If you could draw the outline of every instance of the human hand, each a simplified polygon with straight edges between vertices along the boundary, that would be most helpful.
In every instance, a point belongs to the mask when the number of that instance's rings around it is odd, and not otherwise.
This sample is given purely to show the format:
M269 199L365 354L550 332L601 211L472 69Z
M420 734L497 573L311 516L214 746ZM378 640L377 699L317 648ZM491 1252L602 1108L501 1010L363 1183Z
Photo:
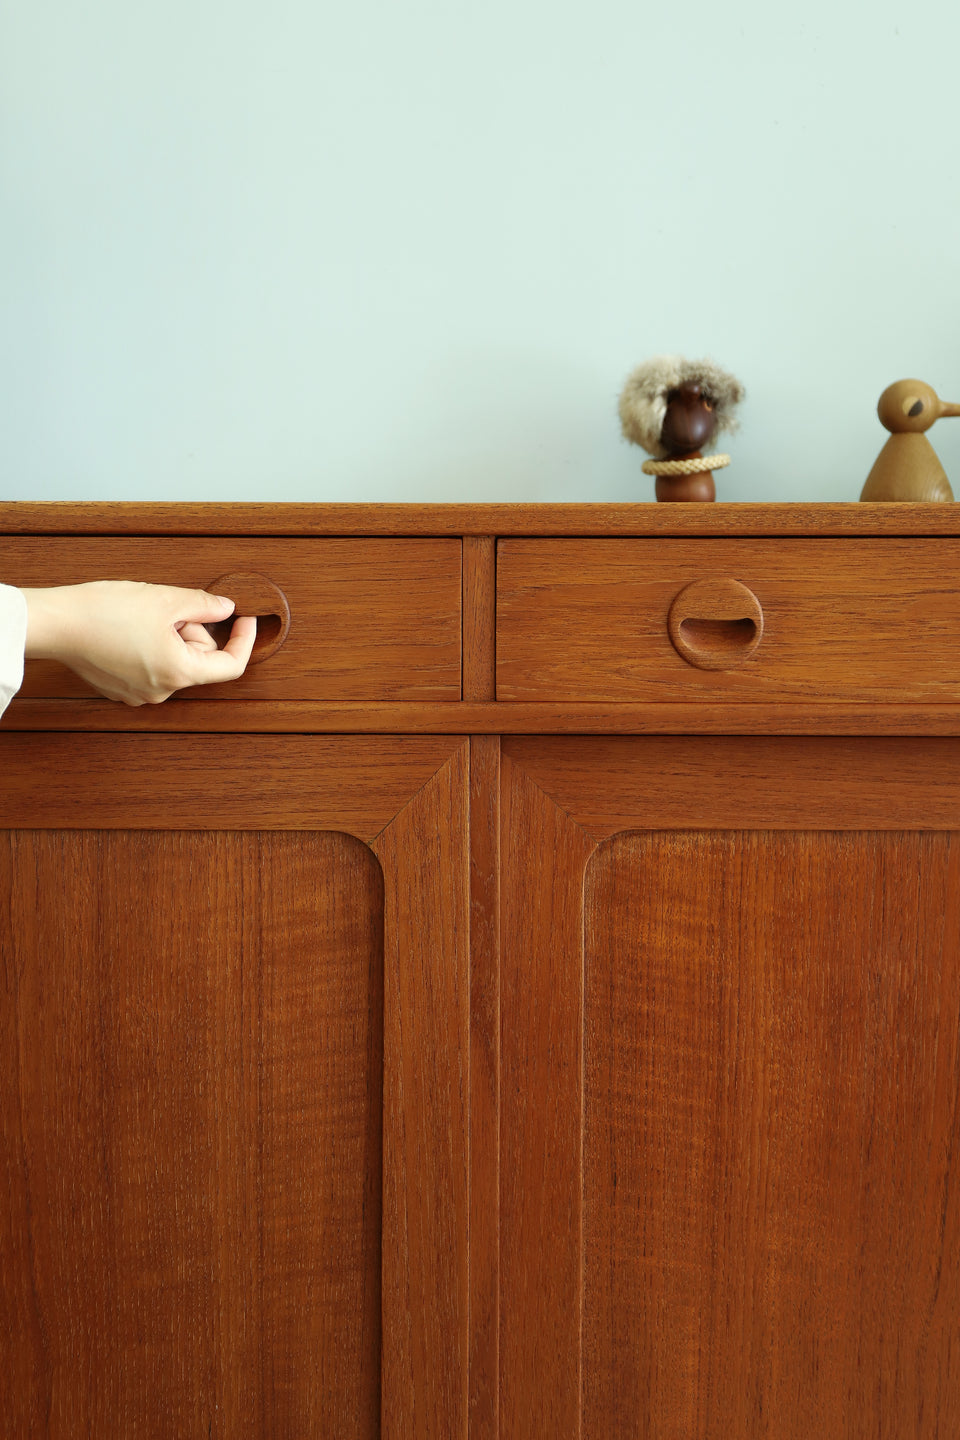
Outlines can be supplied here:
M26 657L53 659L68 666L104 696L134 706L162 701L183 687L238 679L248 663L256 634L256 618L243 616L235 620L226 646L221 651L204 624L226 620L234 609L233 601L201 591L129 581L98 581L69 586L22 590L27 602Z

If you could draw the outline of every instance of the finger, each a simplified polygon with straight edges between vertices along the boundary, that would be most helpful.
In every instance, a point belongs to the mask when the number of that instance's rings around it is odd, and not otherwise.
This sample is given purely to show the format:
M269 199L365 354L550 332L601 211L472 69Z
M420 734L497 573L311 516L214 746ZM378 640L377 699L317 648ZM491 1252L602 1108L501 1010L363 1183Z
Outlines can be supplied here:
M198 622L188 621L179 627L180 638L183 642L200 651L213 651L217 649L217 643L214 637L204 625Z
M179 625L186 622L210 623L224 620L235 610L235 602L227 597L217 596L201 590L172 590L174 612L173 617L175 623Z
M239 617L234 623L228 640L223 649L211 654L196 654L191 668L195 677L191 683L199 684L220 682L238 678L244 671L251 655L256 635L256 619L252 617Z
M243 616L237 618L232 625L229 638L221 653L229 655L235 664L239 666L238 674L242 674L250 659L257 634L257 617Z

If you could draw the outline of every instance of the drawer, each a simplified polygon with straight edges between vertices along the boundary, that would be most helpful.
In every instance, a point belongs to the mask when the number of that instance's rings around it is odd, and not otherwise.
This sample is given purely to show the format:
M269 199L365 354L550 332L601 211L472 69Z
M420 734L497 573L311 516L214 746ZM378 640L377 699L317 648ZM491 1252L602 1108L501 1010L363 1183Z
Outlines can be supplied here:
M461 541L453 539L235 539L14 537L0 539L0 579L22 587L68 584L93 579L133 579L207 589L220 577L246 573L265 576L284 593L290 609L290 628L282 648L261 663L252 664L238 682L183 690L182 696L236 700L457 701L460 697L461 607ZM21 695L36 697L80 696L93 693L81 680L59 665L29 661ZM265 633L279 622L258 622Z
M953 539L504 539L497 548L497 694L499 701L598 701L617 702L829 700L885 701L960 700L960 541ZM671 620L678 644L689 652L685 659L671 639Z

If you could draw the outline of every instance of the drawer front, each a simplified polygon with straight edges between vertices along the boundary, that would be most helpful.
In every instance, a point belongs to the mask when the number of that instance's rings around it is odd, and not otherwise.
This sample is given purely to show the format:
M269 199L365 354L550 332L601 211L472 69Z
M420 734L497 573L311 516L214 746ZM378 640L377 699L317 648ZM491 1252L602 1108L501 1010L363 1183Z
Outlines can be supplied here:
M674 702L688 700L796 701L816 699L894 702L960 700L960 542L954 539L801 539L668 539L502 540L497 550L497 697L502 701Z
M290 609L290 627L282 648L261 663L251 665L239 682L184 690L182 696L237 700L456 701L460 699L461 603L461 542L457 539L229 539L20 537L0 539L0 579L24 587L68 584L94 579L132 579L206 589L224 575L263 575L284 593ZM28 661L22 695L36 697L82 696L94 693L61 665Z

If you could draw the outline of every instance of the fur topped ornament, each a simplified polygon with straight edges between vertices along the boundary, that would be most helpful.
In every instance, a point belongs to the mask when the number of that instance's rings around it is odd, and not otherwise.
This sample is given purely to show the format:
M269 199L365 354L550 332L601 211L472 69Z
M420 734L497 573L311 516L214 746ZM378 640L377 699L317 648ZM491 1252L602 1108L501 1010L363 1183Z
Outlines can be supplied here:
M635 368L627 378L618 402L623 437L646 450L654 459L643 463L644 473L656 475L655 493L658 501L715 501L715 488L712 471L730 464L730 456L715 454L704 457L701 448L709 443L717 432L733 432L737 427L734 411L746 394L739 380L709 360L690 361L678 356L657 356Z

